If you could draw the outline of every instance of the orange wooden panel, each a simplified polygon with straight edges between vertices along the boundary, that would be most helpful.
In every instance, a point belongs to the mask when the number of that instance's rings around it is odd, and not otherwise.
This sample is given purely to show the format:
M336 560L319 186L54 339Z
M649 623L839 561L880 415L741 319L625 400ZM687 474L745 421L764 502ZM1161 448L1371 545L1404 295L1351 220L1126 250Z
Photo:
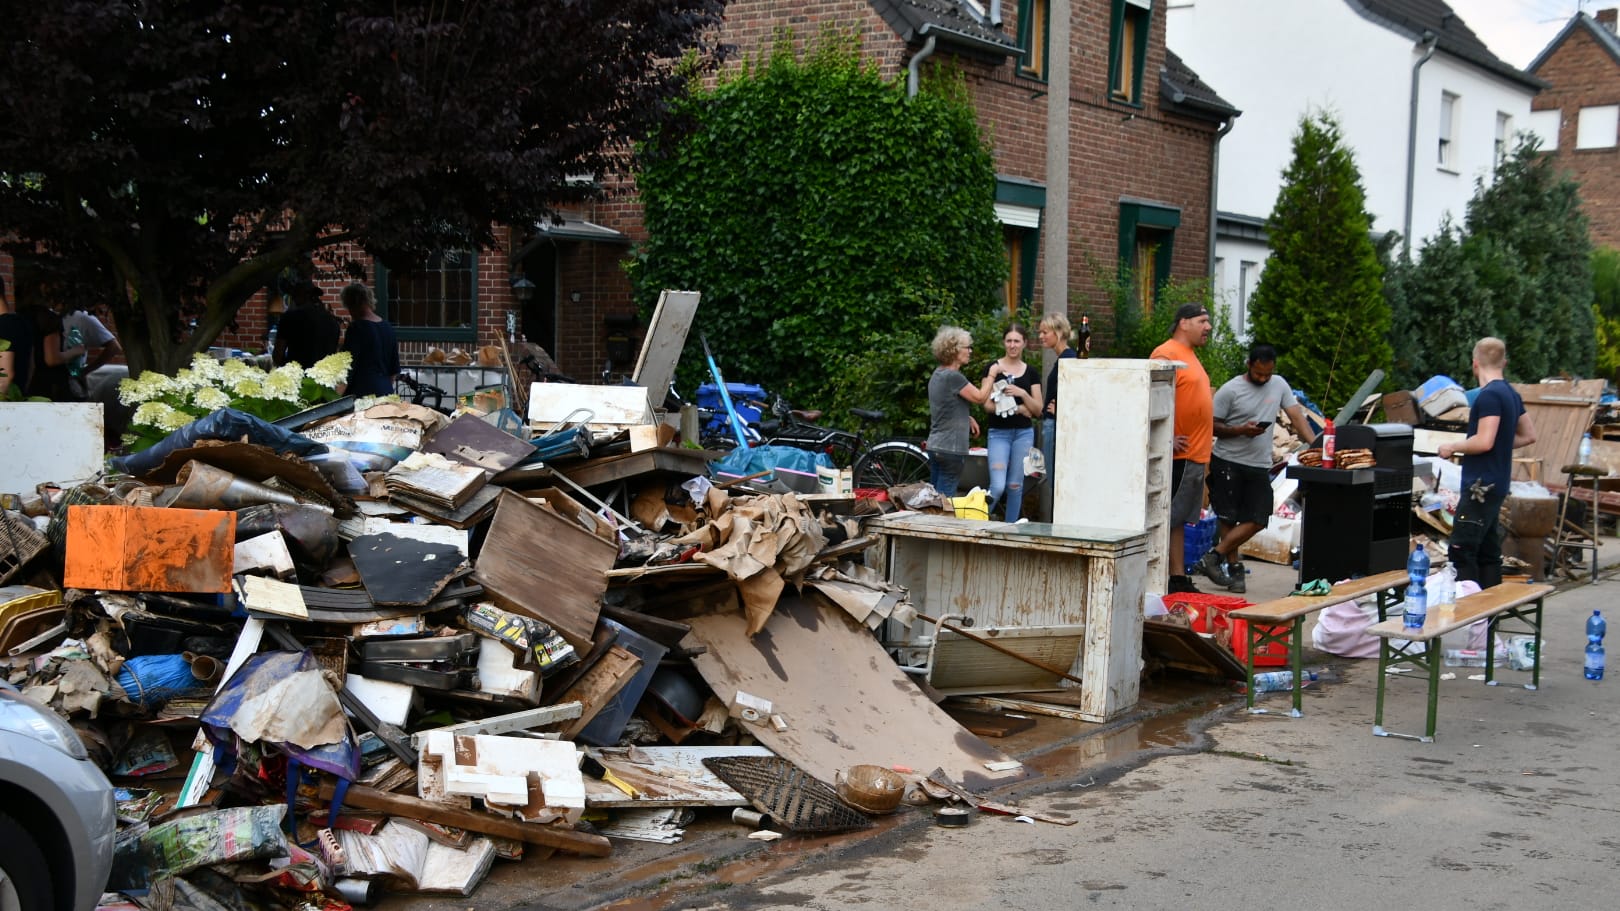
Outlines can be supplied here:
M122 591L225 593L231 590L236 512L227 511L115 506L69 506L63 583L68 587Z

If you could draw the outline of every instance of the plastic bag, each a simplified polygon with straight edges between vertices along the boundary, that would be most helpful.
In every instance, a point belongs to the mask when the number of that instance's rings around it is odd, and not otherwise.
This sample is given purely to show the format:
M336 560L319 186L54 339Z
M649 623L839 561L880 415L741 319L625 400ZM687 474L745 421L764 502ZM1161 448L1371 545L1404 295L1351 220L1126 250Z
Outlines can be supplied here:
M133 703L148 705L200 685L194 678L189 664L181 654L135 656L124 663L115 680Z
M263 805L214 811L184 818L151 828L140 840L150 873L156 877L175 876L197 868L224 862L284 856L287 852L286 841L279 825L287 809L282 805Z
M157 444L143 451L126 456L112 458L107 461L113 470L139 476L147 474L159 467L171 452L187 448L202 440L239 440L245 438L249 442L268 447L280 454L307 456L328 452L327 446L238 410L225 408L192 422L170 434Z
M1312 631L1313 646L1319 650L1344 657L1359 658L1377 657L1379 649L1379 639L1364 632L1377 620L1375 604L1365 604L1352 600L1331 605L1322 610Z
M1038 448L1031 448L1025 453L1023 468L1025 476L1038 481L1045 478L1047 471L1047 467L1043 453Z

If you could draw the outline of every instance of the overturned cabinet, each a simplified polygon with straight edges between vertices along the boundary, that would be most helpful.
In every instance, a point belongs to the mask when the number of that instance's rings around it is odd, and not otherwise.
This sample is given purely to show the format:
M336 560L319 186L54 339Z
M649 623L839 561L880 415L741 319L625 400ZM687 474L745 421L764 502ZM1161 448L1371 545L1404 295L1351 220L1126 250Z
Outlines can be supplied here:
M908 589L914 606L924 615L965 627L969 634L990 640L1050 666L1080 679L1080 713L1087 721L1107 721L1131 709L1138 702L1142 627L1142 602L1148 557L1147 535L1142 531L1031 523L1007 524L901 512L871 520L866 530L882 542L873 556L891 581ZM919 620L910 631L914 637L936 637L935 650L950 645L1015 669L1020 663L993 649ZM980 681L974 692L1010 690ZM929 682L949 693L951 681L936 677ZM1046 675L1048 687L1063 682L1056 674Z

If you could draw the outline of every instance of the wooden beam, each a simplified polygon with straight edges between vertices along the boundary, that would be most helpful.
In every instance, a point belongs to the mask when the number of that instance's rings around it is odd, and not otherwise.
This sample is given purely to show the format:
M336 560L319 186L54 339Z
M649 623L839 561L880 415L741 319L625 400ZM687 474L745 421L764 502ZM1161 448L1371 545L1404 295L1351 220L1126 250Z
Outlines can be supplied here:
M350 785L344 800L344 805L465 829L483 834L515 839L528 844L536 844L588 857L605 857L611 854L611 843L604 837L557 826L527 823L482 812L463 809L396 793L387 792L360 785ZM335 793L334 785L329 782L321 786L321 799L331 800Z

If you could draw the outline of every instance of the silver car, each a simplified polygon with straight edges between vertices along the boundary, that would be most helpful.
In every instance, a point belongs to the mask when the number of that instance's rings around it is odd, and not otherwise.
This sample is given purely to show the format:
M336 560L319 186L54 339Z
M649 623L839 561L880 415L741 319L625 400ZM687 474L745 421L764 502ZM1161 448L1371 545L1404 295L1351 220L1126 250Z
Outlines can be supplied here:
M21 695L14 687L0 679L0 911L92 911L108 879L113 859L116 828L114 792L106 776L89 758L84 745L72 728L56 713Z

